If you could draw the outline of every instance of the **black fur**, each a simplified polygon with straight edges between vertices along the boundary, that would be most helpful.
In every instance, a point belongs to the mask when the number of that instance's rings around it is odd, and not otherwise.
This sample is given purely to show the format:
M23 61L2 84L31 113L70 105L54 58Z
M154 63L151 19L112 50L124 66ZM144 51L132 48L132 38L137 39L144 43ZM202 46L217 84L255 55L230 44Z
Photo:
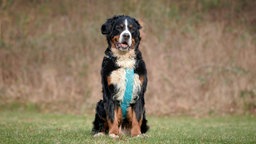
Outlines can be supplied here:
M119 16L115 16L109 19L102 25L101 29L101 33L107 37L108 46L105 52L105 56L103 59L101 73L103 99L98 102L96 109L95 119L93 125L92 134L97 134L95 133L101 132L108 133L108 127L106 121L108 117L113 123L114 117L114 110L121 105L117 100L113 99L113 95L118 91L114 85L108 85L107 78L111 73L111 72L120 68L116 63L117 58L114 56L112 50L111 52L112 44L111 39L115 36L120 34L120 29L116 26L121 22L122 22L126 19L133 24L133 28L130 31L135 41L134 48L136 56L136 59L134 72L140 76L144 78L138 100L133 104L131 106L134 111L135 111L137 120L142 119L141 133L147 133L148 129L144 105L145 105L144 94L146 90L147 84L147 72L145 62L143 61L141 53L139 49L140 40L141 40L139 29L141 29L139 22L135 19L128 16L121 15ZM126 118L121 125L124 126L128 124Z

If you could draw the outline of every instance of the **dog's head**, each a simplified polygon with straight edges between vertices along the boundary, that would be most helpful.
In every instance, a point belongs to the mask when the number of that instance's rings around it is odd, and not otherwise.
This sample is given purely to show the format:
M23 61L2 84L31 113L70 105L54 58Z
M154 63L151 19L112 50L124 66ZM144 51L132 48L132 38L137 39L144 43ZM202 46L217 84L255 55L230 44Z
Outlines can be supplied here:
M139 30L141 27L141 26L137 20L133 18L128 16L121 15L119 16L115 16L109 19L102 25L101 30L102 34L106 35L108 41L109 47L118 49L119 50L123 52L126 52L132 49L136 49L138 47L141 37L140 39L140 34Z

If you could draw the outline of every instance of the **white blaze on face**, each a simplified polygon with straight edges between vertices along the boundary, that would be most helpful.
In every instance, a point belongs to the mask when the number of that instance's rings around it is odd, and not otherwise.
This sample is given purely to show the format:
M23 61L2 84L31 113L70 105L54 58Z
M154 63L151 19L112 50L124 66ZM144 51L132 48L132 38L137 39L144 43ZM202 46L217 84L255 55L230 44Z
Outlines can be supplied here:
M128 28L128 23L127 19L125 19L124 24L125 25L125 29L120 35L119 39L119 43L121 43L125 40L123 40L123 35L125 34L129 34L129 38L127 42L127 43L130 47L132 44L132 36Z

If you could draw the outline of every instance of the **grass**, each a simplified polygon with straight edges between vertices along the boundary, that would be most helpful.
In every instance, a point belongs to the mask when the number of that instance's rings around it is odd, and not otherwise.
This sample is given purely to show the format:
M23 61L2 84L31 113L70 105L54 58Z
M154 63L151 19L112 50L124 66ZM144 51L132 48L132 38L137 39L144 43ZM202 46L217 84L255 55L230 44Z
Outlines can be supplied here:
M112 139L106 136L97 138L93 138L90 133L92 126L93 115L86 115L82 116L76 115L52 114L44 114L31 111L15 111L5 110L0 112L0 143L6 144L11 143L24 143L28 144L33 143L33 144L40 143L40 144L47 143L66 143L70 144L75 143L154 143L219 143L255 143L256 139L255 132L256 134L256 117L248 116L239 117L237 116L232 116L208 118L177 117L158 117L152 116L148 117L151 128L148 133L149 137L147 138L132 138L128 136L124 136L119 139Z

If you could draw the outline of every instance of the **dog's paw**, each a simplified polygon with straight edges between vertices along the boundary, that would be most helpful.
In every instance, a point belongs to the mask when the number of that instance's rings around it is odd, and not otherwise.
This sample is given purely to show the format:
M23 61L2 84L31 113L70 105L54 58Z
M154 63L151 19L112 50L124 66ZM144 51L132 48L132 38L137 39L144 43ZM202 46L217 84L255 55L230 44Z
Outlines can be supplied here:
M101 132L94 134L93 137L98 137L105 136L105 133Z
M115 138L119 138L119 136L115 134L109 134L109 137L117 139Z

